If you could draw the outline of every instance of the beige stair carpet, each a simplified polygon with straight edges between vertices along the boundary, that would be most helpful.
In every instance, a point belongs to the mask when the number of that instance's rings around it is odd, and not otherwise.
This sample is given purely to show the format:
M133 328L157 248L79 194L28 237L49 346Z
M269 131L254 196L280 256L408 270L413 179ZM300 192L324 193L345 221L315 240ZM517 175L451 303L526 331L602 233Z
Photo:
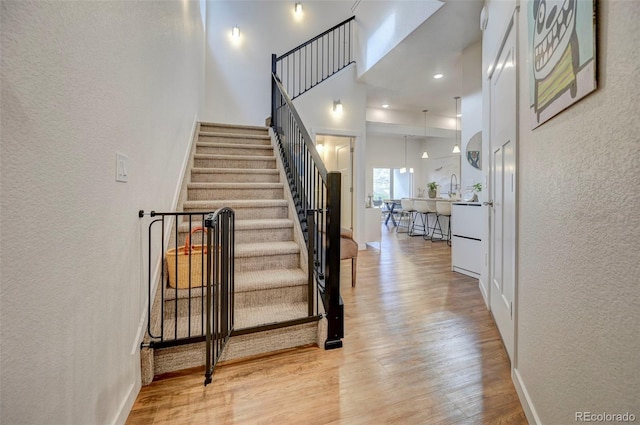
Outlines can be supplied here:
M226 206L234 209L236 214L235 279L235 328L240 329L307 317L307 286L306 257L296 235L299 231L289 199L288 189L282 179L267 128L201 123L190 175L185 184L186 199L182 204L183 211L213 211ZM315 322L296 326L232 337L222 359L230 360L293 347L317 343L319 323ZM188 332L200 332L203 323L201 317L203 289L191 288L191 306L188 300L190 290L165 288L165 328L171 335L186 336ZM177 370L204 364L203 344L191 344L197 347L184 346L155 351L155 374ZM190 223L183 221L178 224L178 245L184 244ZM196 236L192 243L202 243L201 236ZM157 319L152 327L157 330L161 324ZM187 316L188 310L193 313L190 321Z

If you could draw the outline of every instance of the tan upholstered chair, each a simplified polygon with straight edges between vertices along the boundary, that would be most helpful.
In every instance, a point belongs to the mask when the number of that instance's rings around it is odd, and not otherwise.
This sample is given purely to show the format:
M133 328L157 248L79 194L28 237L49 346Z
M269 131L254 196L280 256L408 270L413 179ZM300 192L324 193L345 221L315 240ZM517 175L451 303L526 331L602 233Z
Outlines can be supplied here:
M352 236L352 231L348 229L341 228L341 239L340 248L341 260L351 259L352 267L352 287L356 286L356 273L357 265L358 245Z

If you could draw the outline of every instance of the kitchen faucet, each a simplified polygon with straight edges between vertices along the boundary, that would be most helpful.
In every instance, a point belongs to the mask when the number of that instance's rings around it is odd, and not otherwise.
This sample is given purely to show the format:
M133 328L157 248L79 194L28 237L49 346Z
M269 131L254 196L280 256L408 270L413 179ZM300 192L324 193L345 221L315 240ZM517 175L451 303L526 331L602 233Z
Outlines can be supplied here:
M455 173L451 174L450 183L449 197L454 197L452 196L456 194L457 185L458 187L458 182L457 177ZM455 187L453 183L455 177Z

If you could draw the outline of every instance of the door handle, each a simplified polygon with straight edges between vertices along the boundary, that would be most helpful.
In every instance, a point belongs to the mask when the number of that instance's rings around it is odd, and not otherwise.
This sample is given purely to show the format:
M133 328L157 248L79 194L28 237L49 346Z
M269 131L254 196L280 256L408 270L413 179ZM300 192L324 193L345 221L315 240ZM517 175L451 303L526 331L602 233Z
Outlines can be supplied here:
M489 200L488 202L483 202L483 205L491 207L493 207L493 200Z

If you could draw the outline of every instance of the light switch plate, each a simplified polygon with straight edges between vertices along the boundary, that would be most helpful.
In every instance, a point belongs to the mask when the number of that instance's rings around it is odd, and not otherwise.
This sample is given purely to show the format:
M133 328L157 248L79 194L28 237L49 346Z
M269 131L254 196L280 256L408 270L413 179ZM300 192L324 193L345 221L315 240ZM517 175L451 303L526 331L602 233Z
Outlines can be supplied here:
M127 156L122 153L116 152L116 182L128 182L128 177L129 161Z

